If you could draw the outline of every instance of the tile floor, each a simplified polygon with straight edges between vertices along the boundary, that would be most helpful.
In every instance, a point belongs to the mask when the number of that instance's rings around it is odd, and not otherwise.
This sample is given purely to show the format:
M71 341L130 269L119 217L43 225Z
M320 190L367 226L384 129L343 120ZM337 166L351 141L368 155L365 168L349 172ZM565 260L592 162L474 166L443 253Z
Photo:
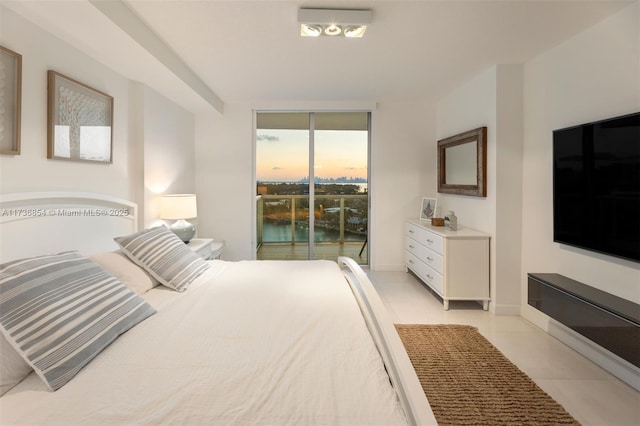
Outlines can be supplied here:
M403 272L380 272L368 271L370 279L378 291L393 321L397 323L441 323L473 325L508 358L535 381L539 386L557 401L584 426L640 426L640 393L526 320L518 316L497 316L482 310L480 305L474 302L452 302L450 311L444 311L441 301L413 276Z

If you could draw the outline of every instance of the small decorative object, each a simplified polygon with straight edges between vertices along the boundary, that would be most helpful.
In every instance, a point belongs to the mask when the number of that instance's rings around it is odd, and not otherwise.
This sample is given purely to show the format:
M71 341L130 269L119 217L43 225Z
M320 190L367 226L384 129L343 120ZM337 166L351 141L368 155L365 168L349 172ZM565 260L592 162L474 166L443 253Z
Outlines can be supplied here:
M21 105L21 92L22 56L15 52L0 45L0 154L16 155L20 154Z
M453 231L457 231L457 217L456 217L454 212L449 210L445 216L444 221L447 228Z
M161 198L160 215L160 219L173 220L177 221L168 228L173 232L184 242L187 243L194 237L196 229L194 225L184 219L197 218L197 206L196 195L192 194L174 194L172 195L165 195Z
M49 70L48 75L48 135L47 158L108 163L112 163L112 133L113 111L113 98L79 82Z
M432 226L444 226L445 224L444 218L432 218L431 221Z
M436 215L437 199L435 198L431 198L424 197L422 200L420 212L420 217L419 215L420 220L430 220Z

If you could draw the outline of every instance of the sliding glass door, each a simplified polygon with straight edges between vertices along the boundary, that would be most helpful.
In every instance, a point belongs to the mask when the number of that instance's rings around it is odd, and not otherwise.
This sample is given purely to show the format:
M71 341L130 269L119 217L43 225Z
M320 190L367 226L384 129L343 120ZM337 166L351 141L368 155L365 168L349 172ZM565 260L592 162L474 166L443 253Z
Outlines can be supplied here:
M361 264L368 264L368 155L370 136L370 114L366 112L312 112L298 113L258 112L256 118L256 211L257 259L335 259L343 255L351 257Z

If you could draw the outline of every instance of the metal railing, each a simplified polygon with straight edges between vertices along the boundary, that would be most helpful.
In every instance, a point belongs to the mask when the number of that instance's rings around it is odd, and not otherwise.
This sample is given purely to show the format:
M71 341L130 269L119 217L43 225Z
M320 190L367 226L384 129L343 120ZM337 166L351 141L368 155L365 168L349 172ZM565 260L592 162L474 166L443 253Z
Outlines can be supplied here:
M257 225L257 248L266 243L286 243L295 244L299 242L308 243L309 195L258 195L256 199ZM343 244L346 239L353 241L365 241L366 237L368 218L368 194L362 195L316 195L313 209L315 226L314 241L321 243L334 243ZM289 238L283 239L282 236L276 241L265 240L264 232L265 222L272 225L289 227ZM318 238L318 231L324 231L321 239ZM304 231L306 226L306 235L302 236L301 228Z

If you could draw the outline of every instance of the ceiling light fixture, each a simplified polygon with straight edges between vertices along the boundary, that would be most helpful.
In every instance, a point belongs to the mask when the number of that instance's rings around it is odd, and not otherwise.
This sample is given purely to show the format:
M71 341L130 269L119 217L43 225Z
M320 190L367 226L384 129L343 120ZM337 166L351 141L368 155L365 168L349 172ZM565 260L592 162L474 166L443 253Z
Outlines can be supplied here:
M321 35L323 31L323 27L320 25L310 25L302 24L301 27L301 35L304 36L313 37L317 37Z
M334 36L342 36L352 38L359 38L364 35L366 28L366 24L370 23L372 18L372 12L368 10L328 9L299 9L298 18L300 25L300 35L304 37Z
M366 26L350 25L351 26L346 26L344 29L344 35L345 37L349 37L358 38L363 36L366 29Z

